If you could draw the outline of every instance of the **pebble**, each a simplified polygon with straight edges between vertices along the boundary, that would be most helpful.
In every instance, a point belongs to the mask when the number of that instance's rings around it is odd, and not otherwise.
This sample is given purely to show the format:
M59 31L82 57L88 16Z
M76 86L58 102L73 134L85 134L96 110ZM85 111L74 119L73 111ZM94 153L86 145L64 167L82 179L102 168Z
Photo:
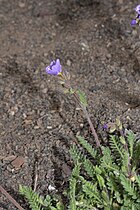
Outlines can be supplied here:
M81 109L82 108L78 107L77 106L76 111L80 111Z
M82 122L80 125L80 128L83 128L84 126L84 124Z
M27 116L24 112L23 114L23 117L24 119L28 117Z
M13 107L9 110L9 114L12 116L14 116L17 111L18 113L18 108L19 107L15 106Z
M5 161L14 161L12 160L16 159L17 156L13 155L5 157L4 156L2 160Z
M71 66L71 61L70 60L66 60L68 61L66 62L68 66Z
M46 94L48 90L49 89L46 88L42 89L42 93Z
M21 156L19 156L11 162L11 164L15 169L19 169L24 163L25 161L23 157Z
M19 2L19 4L18 4L20 8L24 8L25 7L25 3L23 2Z
M48 53L44 53L44 57L47 57L48 55Z
M47 126L47 129L52 129L54 127L50 126Z
M83 42L81 44L83 52L85 50L89 51L89 45L87 43Z
M40 127L36 125L37 126L34 126L35 131L36 130L40 128Z
M48 189L50 192L56 190L56 188L51 185L50 186L49 184Z

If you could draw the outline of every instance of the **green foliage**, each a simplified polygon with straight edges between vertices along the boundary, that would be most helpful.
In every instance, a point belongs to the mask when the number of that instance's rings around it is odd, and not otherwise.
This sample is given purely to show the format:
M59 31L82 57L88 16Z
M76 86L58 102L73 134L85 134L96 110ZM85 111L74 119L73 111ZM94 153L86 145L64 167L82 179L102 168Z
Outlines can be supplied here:
M83 147L84 148L85 148L92 157L95 158L97 154L97 151L86 141L83 137L79 136L77 136L77 138L79 142Z
M126 130L126 134L129 145L129 149L130 157L133 158L133 155L134 145L136 141L136 135L131 131Z
M87 99L85 93L80 90L78 90L77 93L79 97L80 103L85 107L87 107Z
M90 177L93 179L95 174L95 167L90 160L85 157L83 160L83 166L85 170L89 176Z
M75 189L75 203L76 205L74 210L80 209L80 204L84 205L84 209L88 210L92 209L117 210L136 210L140 209L140 176L137 172L137 164L139 160L140 153L139 140L136 141L136 137L132 131L126 131L123 137L119 132L110 135L109 142L109 146L101 146L102 153L99 157L98 153L83 137L79 136L77 137L80 144L84 148L82 156L77 146L74 151L72 157L74 156L75 163L76 159L80 162L83 175L79 174L79 178L77 175L77 183L80 185L81 189L80 191ZM84 154L84 150L92 157L88 159ZM122 127L121 122L117 121L119 130Z
M31 209L34 210L64 210L64 206L61 201L57 199L54 196L52 199L52 197L48 195L44 198L38 195L38 193L33 191L31 188L32 187L21 186L20 184L19 189L20 194L24 196L27 200L29 204ZM55 206L54 204L55 202Z
M20 186L20 193L25 196L29 203L32 210L62 210L66 209L73 210L140 210L140 176L138 173L138 164L140 160L140 142L136 138L133 132L126 130L125 134L121 135L122 133L116 132L118 133L111 134L108 142L110 146L101 146L101 155L98 150L94 148L81 136L77 136L78 142L81 144L77 145L73 145L70 150L71 157L73 158L74 163L74 167L72 171L71 175L69 179L69 189L66 194L69 200L68 207L64 206L60 200L55 198L48 195L44 198L40 196L30 188L26 187ZM121 122L117 121L117 125L119 129L122 128Z
M133 166L137 167L137 166L140 162L140 140L138 141L137 142L137 143L134 144L133 156L132 161ZM136 142L136 141L135 141L135 142Z
M80 165L77 161L77 163L74 168L72 172L72 174L69 182L70 184L69 183L70 189L69 195L70 199L70 203L69 208L71 210L75 210L76 208L76 198L75 200L76 195L76 191L77 177L79 177L80 171Z
M112 156L111 151L109 147L102 147L102 151L103 155L100 160L101 161L100 163L101 167L105 169L107 171L115 171L115 173L118 173L119 169L117 164L113 161L113 154Z
M31 210L41 210L41 205L43 205L43 199L40 197L42 196L40 196L31 189L31 187L21 186L20 184L19 189L20 193L25 196L29 203L31 208L33 209Z
M117 158L120 162L120 159L123 159L123 149L124 151L123 146L120 141L120 140L117 136L111 135L110 138L110 142L109 140L111 150L112 152L115 156L115 158Z
M83 155L81 151L80 151L76 145L73 145L70 149L70 154L75 164L76 163L78 162L76 161L81 162L82 161L84 156Z
M138 176L136 176L135 179L138 185L139 189L140 189L140 175ZM139 191L140 191L140 190L139 190Z
M121 174L120 175L120 180L123 187L125 191L125 193L126 193L131 197L133 198L131 199L135 199L133 200L137 199L137 192L136 192L134 187L134 183L132 183L131 179L127 178L125 175Z

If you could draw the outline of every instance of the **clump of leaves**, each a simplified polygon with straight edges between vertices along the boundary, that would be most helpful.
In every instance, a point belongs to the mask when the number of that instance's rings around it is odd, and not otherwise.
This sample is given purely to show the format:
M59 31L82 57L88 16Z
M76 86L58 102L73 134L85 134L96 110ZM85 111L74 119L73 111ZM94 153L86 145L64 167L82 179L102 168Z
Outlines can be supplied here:
M136 140L135 134L131 131L125 130L125 135L121 135L111 134L109 140L109 147L101 146L102 152L102 156L97 149L91 147L91 146L83 137L79 136L77 137L79 142L86 151L91 157L89 158L81 153L78 147L74 145L70 151L72 157L75 163L75 171L77 167L77 172L72 173L72 177L71 180L75 179L74 190L75 188L75 203L76 207L69 209L74 210L81 209L91 210L94 208L108 210L140 210L140 176L138 173L138 166L140 159L140 141ZM80 175L80 170L85 171L87 175ZM88 179L84 178L88 175ZM73 190L71 186L70 191Z
M70 153L73 159L75 165L70 178L69 185L69 189L67 193L69 200L68 208L64 207L64 206L60 200L55 198L48 195L44 198L40 196L30 188L26 187L20 186L20 193L25 196L29 203L32 210L62 210L66 209L73 210L91 210L95 209L112 210L140 210L140 176L138 173L138 167L140 159L140 142L132 131L125 130L125 135L121 135L111 134L109 140L109 147L101 146L102 154L101 156L99 149L93 148L83 137L77 136L78 141L80 146L88 153L88 157L75 145L70 149Z
M53 196L52 198L49 194L45 198L41 196L36 192L35 192L30 188L32 187L22 186L20 184L19 189L20 194L24 196L27 200L29 204L31 209L34 210L64 210L64 206L60 200Z

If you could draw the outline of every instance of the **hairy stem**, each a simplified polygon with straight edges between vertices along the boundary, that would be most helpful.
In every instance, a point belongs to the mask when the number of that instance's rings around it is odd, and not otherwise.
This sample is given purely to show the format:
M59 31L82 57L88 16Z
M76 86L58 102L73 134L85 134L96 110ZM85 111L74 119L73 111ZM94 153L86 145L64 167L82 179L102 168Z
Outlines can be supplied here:
M86 108L84 107L82 107L82 109L86 117L91 129L93 135L95 139L96 145L99 149L100 145L101 147L100 142L98 138L98 136L96 132L92 122L91 121L90 117Z
M86 108L81 102L79 98L79 94L78 96L76 89L75 91L71 86L69 78L68 80L67 78L65 74L64 74L62 78L63 78L65 82L62 84L62 86L69 90L72 90L70 89L74 90L73 94L76 100L82 109L86 117L88 122L93 135L94 136L97 148L99 148L101 155L102 153L100 142L97 134L93 124Z
M82 109L86 117L88 122L93 135L94 136L97 148L99 148L101 155L102 153L100 142L97 134L93 124L87 110L85 106L82 105L79 99L79 97L75 91L74 94L73 94L75 98L78 102Z

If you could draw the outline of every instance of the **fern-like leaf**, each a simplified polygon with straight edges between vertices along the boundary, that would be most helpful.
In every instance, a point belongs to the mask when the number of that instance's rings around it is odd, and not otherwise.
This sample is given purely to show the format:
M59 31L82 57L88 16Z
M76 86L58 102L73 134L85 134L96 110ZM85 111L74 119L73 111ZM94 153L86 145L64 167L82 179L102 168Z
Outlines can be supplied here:
M78 178L79 177L81 164L77 162L73 170L72 171L72 177L74 177Z
M70 149L70 154L74 162L74 163L81 162L82 162L83 158L84 157L82 153L76 145L73 145Z
M91 178L93 178L95 175L95 168L90 160L86 158L84 158L83 165L84 169Z
M132 159L133 155L133 151L134 145L136 141L136 136L131 130L127 131L129 130L126 130L126 136L128 141L130 156Z
M124 202L121 208L121 210L139 210L140 208L140 203L139 203L135 200L130 199L126 194L124 197Z
M122 145L120 144L119 139L117 136L112 135L109 140L111 150L116 159L121 160L119 159L123 159L123 157L124 149Z
M130 159L128 151L124 151L123 157L122 160L122 164L121 169L123 173L128 174L129 174L130 166Z
M139 176L137 175L136 174L135 178L138 185L140 191L140 174Z
M84 148L85 148L90 155L94 158L96 157L97 153L97 152L85 139L81 136L77 136L79 142L83 147Z
M70 202L69 209L72 210L76 210L76 198L75 200L76 194L75 196L76 192L76 186L77 180L79 176L80 172L80 165L81 164L77 163L74 168L72 172L71 178L70 179L70 183L69 181L70 185L70 193L69 191L70 198Z
M134 199L138 199L136 198L138 197L134 187L134 185L132 185L132 183L130 179L126 177L122 174L120 176L120 180L123 187L129 196L130 196Z
M139 140L135 143L134 148L133 157L132 162L134 166L137 166L139 164L140 160L140 140Z
M69 210L76 210L76 202L75 198L76 184L76 178L72 177L70 180L70 199Z
M24 195L25 197L28 201L32 210L41 210L41 205L43 205L43 199L35 192L30 188L32 187L21 186L20 184L19 189L20 194Z
M97 184L95 183L96 184L92 184L92 182L86 180L81 176L79 176L80 181L81 179L82 184L82 188L86 195L90 198L94 198L98 203L102 204L101 199L100 193L97 189Z
M100 189L103 190L101 189L105 188L105 179L103 178L104 177L98 174L96 174L96 175Z
M113 159L111 153L111 149L110 151L109 147L102 147L103 155L102 159L101 160L102 163L101 164L102 167L108 169L109 171L113 171L118 172L119 170L118 166L114 163L113 164Z

